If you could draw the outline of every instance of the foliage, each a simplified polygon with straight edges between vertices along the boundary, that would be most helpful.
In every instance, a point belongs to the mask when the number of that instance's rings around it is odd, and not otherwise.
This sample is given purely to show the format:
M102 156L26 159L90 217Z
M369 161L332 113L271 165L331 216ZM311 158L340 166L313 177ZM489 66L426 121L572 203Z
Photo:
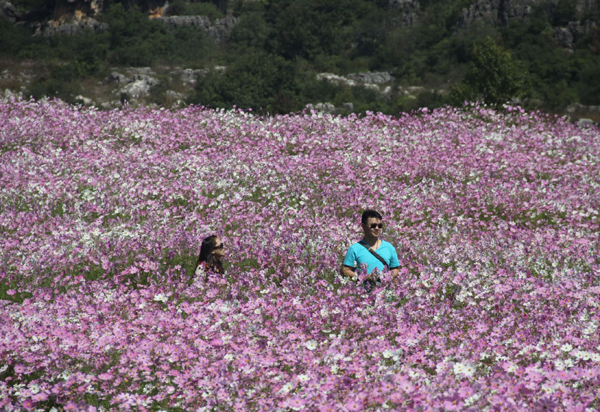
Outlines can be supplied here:
M234 106L242 108L253 108L263 112L276 113L284 113L301 109L297 100L298 88L294 66L279 56L264 54L253 54L244 56L237 60L223 72L214 71L199 81L195 95L190 101L194 103L217 107L230 108Z
M258 60L265 56L284 58L298 85L285 92L283 101L269 82L258 81L248 87L256 90L248 96L237 96L223 84L217 87L228 96L211 97L209 101L231 107L233 101L271 106L274 111L301 107L306 104L352 98L356 110L382 110L389 114L415 108L415 104L427 104L431 108L447 103L461 104L464 99L480 99L497 104L514 93L524 92L524 105L559 112L574 102L589 104L597 101L596 67L600 67L600 30L584 21L597 21L599 17L593 14L581 15L573 0L536 3L526 19L501 22L495 27L480 21L465 27L461 19L462 10L472 4L469 0L421 1L413 21L401 8L391 7L389 1L347 0L273 0L252 2L236 1L227 3L240 22L232 29L226 45L215 45L202 30L185 27L168 32L161 22L149 19L145 13L123 1L109 2L107 10L99 18L110 25L107 31L86 31L72 38L64 36L49 38L28 36L24 25L11 25L4 21L0 22L0 34L4 40L0 46L0 57L7 59L35 59L50 65L69 64L74 70L74 83L84 83L86 78L105 79L110 67L175 65L194 68L233 64L252 55ZM394 75L398 85L439 89L438 98L431 95L409 99L394 92L384 96L373 96L360 88L346 90L321 84L321 88L307 77L320 72L329 72L342 75L362 71L388 71ZM213 21L223 16L215 2L175 0L168 8L169 14L206 15ZM575 33L574 43L567 49L555 39L555 27L565 27L576 19L587 25L587 35ZM25 20L29 23L48 18L47 6L36 0L27 0L17 6L32 9ZM496 46L485 46L487 36L496 40ZM443 94L454 85L452 99ZM214 94L216 85L205 93ZM267 87L259 93L255 87ZM500 61L503 67L493 67ZM243 84L240 78L233 83Z
M471 101L479 99L488 104L497 106L507 103L512 98L523 94L526 82L525 73L520 64L514 60L508 51L496 44L492 38L488 37L482 43L474 44L470 69L464 80L464 85L460 86L454 90L457 102Z
M189 16L197 15L206 16L213 22L224 17L220 10L212 3L200 2L193 2L193 3L183 0L176 0L169 4L167 11L169 15L173 16L178 15L191 15Z

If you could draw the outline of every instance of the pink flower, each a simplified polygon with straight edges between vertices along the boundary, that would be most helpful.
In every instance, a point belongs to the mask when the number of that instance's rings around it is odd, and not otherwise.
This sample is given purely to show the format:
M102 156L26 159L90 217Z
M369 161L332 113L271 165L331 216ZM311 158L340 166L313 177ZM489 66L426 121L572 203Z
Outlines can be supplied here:
M37 403L30 399L26 399L28 400L23 401L22 406L27 410L32 410L36 407Z
M345 407L348 411L353 412L359 411L363 409L363 405L355 400L349 400L345 405Z
M44 392L40 392L32 396L32 400L36 401L46 401L48 398L48 394L47 394Z

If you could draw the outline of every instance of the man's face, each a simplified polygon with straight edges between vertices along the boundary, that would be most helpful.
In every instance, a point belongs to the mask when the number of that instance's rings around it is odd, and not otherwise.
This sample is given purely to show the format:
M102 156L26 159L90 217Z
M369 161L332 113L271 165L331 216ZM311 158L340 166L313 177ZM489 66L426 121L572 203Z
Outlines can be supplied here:
M372 236L378 238L382 231L382 223L381 219L373 217L368 218L368 219L366 223L362 224L363 230L365 234L365 235L370 234Z

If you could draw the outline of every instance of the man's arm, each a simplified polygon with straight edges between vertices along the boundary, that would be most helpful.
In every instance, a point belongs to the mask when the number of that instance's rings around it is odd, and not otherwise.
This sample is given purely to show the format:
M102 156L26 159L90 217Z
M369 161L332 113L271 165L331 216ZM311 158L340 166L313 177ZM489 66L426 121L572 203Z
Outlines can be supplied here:
M355 277L355 272L353 268L345 265L342 265L341 267L340 274L349 278L351 278Z
M392 269L391 268L392 273L392 277L393 279L397 278L397 277L399 274L399 268L397 267Z

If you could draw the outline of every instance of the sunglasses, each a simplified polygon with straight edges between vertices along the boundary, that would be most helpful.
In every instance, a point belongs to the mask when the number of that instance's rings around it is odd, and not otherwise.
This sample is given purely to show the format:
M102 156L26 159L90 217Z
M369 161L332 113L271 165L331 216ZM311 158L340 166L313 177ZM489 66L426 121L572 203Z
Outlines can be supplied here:
M383 224L381 223L378 224L374 223L370 225L370 228L373 229L377 228L381 229L383 228Z
M222 249L224 248L224 244L223 242L219 245L214 247L214 249Z

